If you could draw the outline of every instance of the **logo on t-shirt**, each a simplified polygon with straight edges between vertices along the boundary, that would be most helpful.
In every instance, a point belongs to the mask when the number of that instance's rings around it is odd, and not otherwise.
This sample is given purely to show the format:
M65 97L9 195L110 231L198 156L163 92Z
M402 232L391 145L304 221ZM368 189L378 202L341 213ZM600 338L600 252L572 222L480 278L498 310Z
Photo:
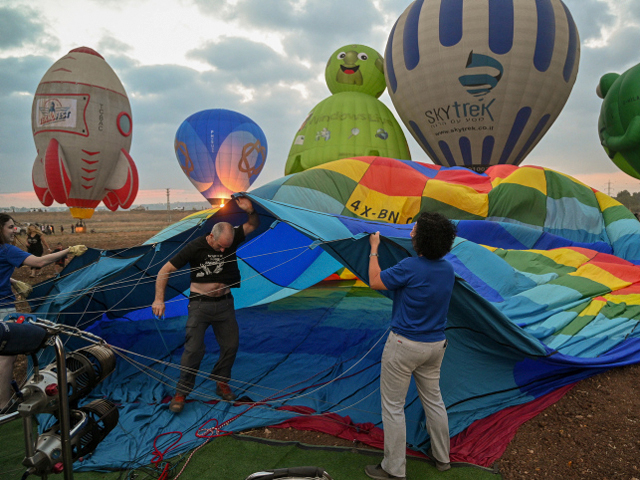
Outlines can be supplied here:
M224 262L222 255L208 255L206 260L201 264L199 268L201 271L197 272L196 277L200 278L205 276L205 275L209 276L213 274L219 274L223 269Z

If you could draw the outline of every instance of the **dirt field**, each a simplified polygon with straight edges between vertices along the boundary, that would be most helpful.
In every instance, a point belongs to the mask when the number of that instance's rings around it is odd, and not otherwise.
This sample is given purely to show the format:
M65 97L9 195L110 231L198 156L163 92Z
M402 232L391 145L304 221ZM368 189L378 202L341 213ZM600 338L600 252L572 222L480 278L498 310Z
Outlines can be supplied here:
M523 425L498 464L504 479L613 479L640 480L640 387L638 381L640 374L640 364L614 370L581 382L563 398L537 417ZM87 233L70 234L71 218L68 213L17 213L13 215L16 221L54 224L57 234L44 237L52 248L60 241L64 247L79 244L102 249L124 248L139 245L170 223L166 211L147 211L143 212L98 212L87 223ZM279 440L294 440L311 444L353 446L349 442L326 435L313 432L299 432L289 429L262 429L250 432L252 435ZM31 283L54 276L53 265L43 268L40 276L32 279L27 268L17 269L14 278ZM193 212L173 212L171 216L172 223ZM24 378L24 362L15 371L18 378ZM64 225L65 233L60 235L60 225ZM18 306L26 309L26 303Z

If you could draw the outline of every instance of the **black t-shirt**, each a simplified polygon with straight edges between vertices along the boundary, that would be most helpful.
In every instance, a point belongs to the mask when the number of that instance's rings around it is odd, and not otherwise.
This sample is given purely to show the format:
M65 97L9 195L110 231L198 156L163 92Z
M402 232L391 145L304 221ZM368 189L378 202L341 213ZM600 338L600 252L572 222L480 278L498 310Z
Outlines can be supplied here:
M242 226L234 227L234 237L232 245L223 252L215 251L207 242L205 235L192 241L169 261L177 270L189 263L191 267L190 280L194 283L208 283L212 282L221 283L233 288L239 288L241 278L237 262L236 249L245 239L244 231Z

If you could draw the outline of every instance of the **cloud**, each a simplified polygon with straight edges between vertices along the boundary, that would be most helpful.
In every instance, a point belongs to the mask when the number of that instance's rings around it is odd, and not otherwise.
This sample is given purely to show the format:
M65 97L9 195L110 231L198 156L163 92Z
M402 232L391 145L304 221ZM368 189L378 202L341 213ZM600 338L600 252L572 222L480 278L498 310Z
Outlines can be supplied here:
M259 34L272 33L280 39L287 56L300 58L308 62L324 65L331 53L342 45L355 43L367 45L379 51L383 51L386 40L386 34L381 34L381 30L385 23L385 16L375 8L372 0L351 0L347 2L342 0L310 1L305 2L291 1L265 2L261 0L239 0L233 8L226 2L210 2L206 0L195 1L203 13L224 18L233 23L244 32L255 32L257 39Z
M281 81L292 82L303 82L312 79L315 74L293 57L279 54L265 44L238 37L222 37L219 41L207 43L203 47L189 51L186 57L203 61L212 66L218 71L246 86L267 86Z
M47 34L45 25L39 20L38 12L32 9L23 7L19 9L15 8L0 7L0 49L23 48L32 45L38 45L38 47L47 51L55 51L59 46L59 42L57 38Z
M106 58L108 56L112 54L121 55L124 53L130 53L133 49L130 45L110 35L104 35L97 45L97 51Z

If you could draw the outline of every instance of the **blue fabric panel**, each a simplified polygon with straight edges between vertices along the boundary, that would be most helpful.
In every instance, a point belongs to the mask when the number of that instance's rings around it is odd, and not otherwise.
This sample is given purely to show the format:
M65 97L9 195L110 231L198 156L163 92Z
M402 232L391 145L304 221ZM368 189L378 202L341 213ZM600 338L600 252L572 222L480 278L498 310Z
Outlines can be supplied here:
M458 236L474 242L475 243L482 244L498 248L513 249L525 249L529 247L513 236L506 228L506 224L502 224L480 220L460 220L457 225L458 230L457 232Z
M406 18L403 33L403 49L405 66L407 70L412 70L418 65L420 60L419 31L419 19L424 0L416 0L411 6Z
M536 69L544 73L549 67L552 59L555 42L556 30L555 18L552 4L550 0L536 0L537 14L537 34L535 51L534 56L534 64Z
M569 29L569 43L563 73L564 82L569 82L570 79L573 72L574 66L578 57L579 39L577 28L572 16L569 10L563 2L561 2L563 8L565 12Z
M397 78L395 72L395 68L393 62L393 46L395 31L398 23L398 19L394 24L389 35L385 51L385 71L388 84L389 87L392 92L395 93L397 89ZM265 197L265 196L257 194L258 196ZM266 198L270 198L270 196L266 196Z
M604 232L604 224L602 214L598 208L588 206L581 202L576 197L565 197L558 199L547 197L546 207L547 209L544 226L546 231L555 231L553 230L566 231L569 235L573 229L576 233L570 236L564 237L571 240L584 241L584 232L590 234L591 238L598 238L594 241L606 241L606 235Z
M475 291L488 301L496 303L504 301L504 298L493 288L468 269L464 263L453 254L449 254L447 258L453 265L457 275L464 279Z
M428 168L421 164L415 162L409 161L403 161L405 165L409 166L417 171L422 175L428 178L436 178L440 170L436 169Z
M489 0L489 46L492 52L496 54L503 55L509 52L513 46L514 30L514 9L513 0Z

